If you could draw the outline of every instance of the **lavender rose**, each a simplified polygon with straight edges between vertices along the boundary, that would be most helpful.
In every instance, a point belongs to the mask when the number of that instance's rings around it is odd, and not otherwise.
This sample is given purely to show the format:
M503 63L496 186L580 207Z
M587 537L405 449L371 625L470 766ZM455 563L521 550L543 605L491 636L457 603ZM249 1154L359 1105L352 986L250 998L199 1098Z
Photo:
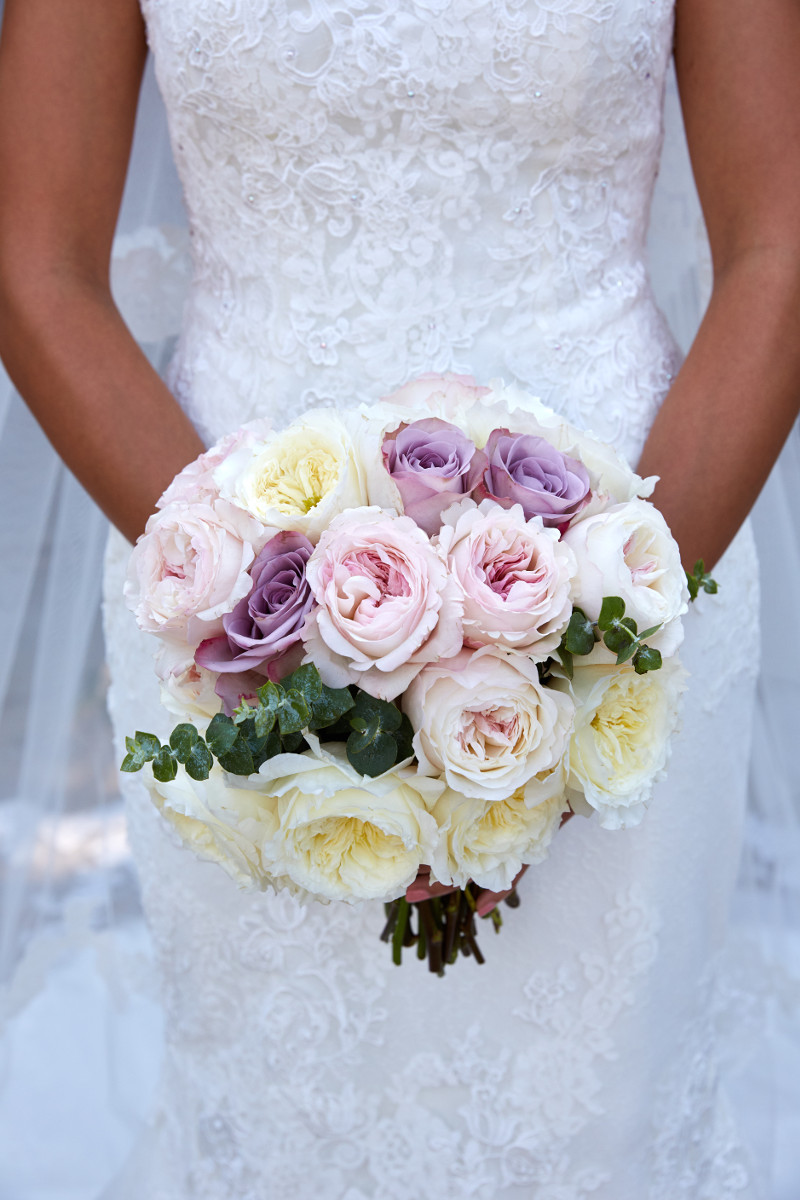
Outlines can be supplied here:
M491 499L506 507L519 502L527 519L539 515L547 527L559 527L566 524L586 504L590 491L590 480L585 467L578 461L563 454L542 437L523 434L512 434L508 429L495 429L490 434L485 449L489 464L474 491L475 500Z
M430 536L435 535L441 525L441 512L458 499L471 493L488 466L486 455L456 426L438 418L427 418L401 426L383 439L382 452L386 468L400 492L405 513Z
M276 680L300 664L302 655L301 634L305 619L313 604L313 598L306 576L306 565L313 550L313 544L302 534L291 531L280 531L266 543L251 568L252 590L223 620L224 634L204 641L196 650L195 661L200 667L219 673L216 690L230 708L236 704L240 695L252 695L265 677Z

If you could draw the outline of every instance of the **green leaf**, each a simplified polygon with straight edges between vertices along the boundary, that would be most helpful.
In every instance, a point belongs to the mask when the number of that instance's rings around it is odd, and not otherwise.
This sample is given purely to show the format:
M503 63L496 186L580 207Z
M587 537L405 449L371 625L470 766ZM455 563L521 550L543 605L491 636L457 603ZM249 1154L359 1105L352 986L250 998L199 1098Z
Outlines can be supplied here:
M203 781L208 779L213 763L213 758L207 746L202 740L198 740L194 745L185 761L185 768L189 776L194 780Z
M324 728L335 723L342 715L353 707L354 700L348 687L335 689L323 684L317 668L312 663L302 665L281 681L285 691L297 691L304 697L310 713L308 727L313 730Z
M263 738L267 737L273 729L282 703L284 699L283 687L269 680L259 688L257 693L258 703L252 714L256 733Z
M175 779L177 774L177 763L173 754L168 746L162 746L159 752L155 757L153 761L153 774L156 780L163 783L169 782Z
M607 648L614 653L619 653L630 648L632 653L638 644L636 633L620 621L616 621L604 634L604 642Z
M398 905L397 918L393 933L392 942L392 952L393 962L397 965L401 965L402 961L402 950L410 908L409 904L405 897L401 897L398 901Z
M558 648L557 652L565 673L570 681L574 676L574 672L573 655L565 647L562 639L562 643Z
M305 740L301 732L297 732L286 735L282 739L281 751L287 753L297 753L301 751L305 744ZM270 754L265 757L271 757Z
M232 775L247 776L256 772L252 753L245 736L239 736L228 751L217 756L221 766Z
M398 708L390 702L378 699L363 691L358 691L351 717L351 725L354 717L365 720L371 725L375 724L383 730L390 732L394 732L400 729L402 717Z
M625 611L625 604L622 598L615 596L603 598L600 612L597 623L600 630L603 631L609 629L614 621L623 618Z
M638 643L634 641L618 651L616 662L618 666L623 664L633 657L637 650Z
M659 650L643 645L638 649L633 657L633 665L637 674L644 674L652 670L660 669L662 665L662 657Z
M717 594L718 586L715 580L705 572L704 560L698 559L694 566L693 572L685 572L691 602L696 599L701 589L708 594Z
M642 643L649 637L650 637L661 629L663 625L659 624L658 625L651 627L639 634L639 638Z
M296 690L291 690L283 696L277 715L281 736L297 733L308 727L308 723L311 715L310 707L302 693Z
M144 732L136 731L134 738L126 737L125 741L127 752L120 769L128 773L133 773L139 771L148 762L152 761L161 749L161 742L155 735Z
M371 736L372 730L365 733L353 732L346 744L347 757L353 767L363 775L373 777L380 775L391 768L397 760L397 742L391 733L380 731Z
M220 712L214 716L208 726L205 737L208 746L212 753L218 758L229 752L237 740L239 735L237 727L231 718Z
M594 647L595 641L593 624L581 609L575 608L572 613L563 640L564 649L571 655L588 655Z
M169 743L178 762L186 763L199 739L199 734L195 726L189 723L184 723L176 726L171 735Z
M409 718L406 714L402 714L401 723L400 727L395 734L397 761L401 762L413 755L413 744L414 730Z

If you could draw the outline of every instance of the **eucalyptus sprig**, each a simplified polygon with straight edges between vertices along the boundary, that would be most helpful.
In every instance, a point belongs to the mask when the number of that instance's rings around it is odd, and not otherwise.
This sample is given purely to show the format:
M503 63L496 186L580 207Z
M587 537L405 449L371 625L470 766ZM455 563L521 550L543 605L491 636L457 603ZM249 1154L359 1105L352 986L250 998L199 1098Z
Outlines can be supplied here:
M639 633L635 619L625 616L625 601L619 596L604 597L597 620L593 621L579 608L575 608L557 651L565 672L570 679L574 675L574 655L585 656L590 654L596 643L602 640L606 647L616 655L617 666L630 660L637 674L643 674L662 667L662 656L658 650L646 644L646 639L656 633L662 626L656 625Z
M413 731L407 717L392 703L379 700L354 687L330 688L323 683L315 665L305 664L278 683L268 681L258 689L254 704L246 700L229 716L219 713L211 719L204 737L192 723L181 723L173 730L168 743L162 745L157 736L140 731L125 740L127 753L120 768L126 772L138 772L149 762L159 783L174 780L182 764L191 778L202 781L208 778L215 758L228 773L239 776L255 774L264 762L280 753L295 753L307 747L305 732L317 733L321 741L343 741L350 764L363 775L375 777L411 755Z
M686 579L689 592L690 602L695 602L701 589L708 594L717 594L718 590L717 582L705 570L704 559L698 559L692 572L686 571Z

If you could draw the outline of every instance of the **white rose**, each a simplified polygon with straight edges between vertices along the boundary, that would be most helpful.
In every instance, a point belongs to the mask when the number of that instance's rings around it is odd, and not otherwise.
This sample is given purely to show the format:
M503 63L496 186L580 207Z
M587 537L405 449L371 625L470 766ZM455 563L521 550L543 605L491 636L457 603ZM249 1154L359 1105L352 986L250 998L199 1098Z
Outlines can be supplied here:
M560 539L556 529L546 529L540 516L526 520L520 504L507 509L488 499L478 505L469 498L446 509L437 541L439 550L460 587L464 605L463 624L465 641L472 645L488 644L523 651L536 661L543 661L557 647L572 612L571 581L577 567L572 551Z
M564 753L571 728L573 704L565 694L540 684L536 664L524 655L505 652L490 645L473 652L465 650L453 658L425 667L411 684L403 697L403 707L416 731L413 743L421 775L442 776L452 790L484 800L502 800L519 788L525 788L537 775L554 769Z
M674 654L683 639L681 617L687 610L688 593L679 550L662 514L651 504L640 499L633 499L576 522L564 535L564 541L574 550L579 569L573 583L573 602L593 620L597 620L604 596L620 596L625 602L625 615L636 620L640 632L657 625L662 627L646 641L667 656Z
M185 846L201 858L219 864L240 887L248 889L286 886L287 881L275 877L270 863L262 858L260 846L269 840L277 827L276 802L266 793L266 789L231 785L229 776L215 764L207 781L193 781L180 766L173 782L161 783L153 778L149 767L145 768L144 779L153 801L164 817L177 832Z
M263 531L261 525L241 509L221 499L208 503L173 503L151 516L131 555L124 592L128 607L134 612L140 629L194 645L222 631L222 615L232 611L238 601L249 594L253 584L248 572Z
M368 503L365 473L354 432L360 435L362 419L356 416L348 417L326 409L313 409L273 436L247 438L238 448L234 448L214 471L214 480L223 496L254 515L266 525L301 532L314 542L338 512Z
M569 753L568 797L577 808L581 797L598 812L601 826L611 829L631 827L639 823L650 800L654 785L663 775L670 750L670 740L679 725L680 695L685 689L686 672L676 658L666 661L660 669L638 676L631 666L599 665L576 666L571 688L576 704L574 727Z
M493 891L503 891L511 886L522 865L541 862L547 857L548 849L566 808L564 766L560 764L551 772L533 780L504 800L489 801L468 797L448 789L440 797L433 810L441 831L440 849L432 864L434 876L439 881L464 887L469 880Z
M156 673L160 681L160 696L162 705L170 712L184 720L207 722L217 713L221 711L221 697L215 692L216 674L195 664L193 649L181 643L162 642L155 660Z
M439 830L428 808L442 791L439 782L419 778L412 766L395 768L374 779L361 776L347 761L343 747L332 743L322 747L313 735L305 734L312 750L302 755L283 754L270 759L260 767L261 780L277 803L278 826L263 851L279 871L319 898L355 901L366 899L391 900L402 894L415 877L421 864L430 861L436 850Z

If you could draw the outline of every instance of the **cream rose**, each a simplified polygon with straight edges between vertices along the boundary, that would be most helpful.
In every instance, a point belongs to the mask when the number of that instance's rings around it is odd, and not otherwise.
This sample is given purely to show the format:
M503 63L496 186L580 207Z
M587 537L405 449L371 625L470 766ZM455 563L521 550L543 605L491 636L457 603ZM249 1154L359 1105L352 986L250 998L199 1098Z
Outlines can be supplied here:
M661 513L651 504L640 499L633 499L576 522L564 535L564 540L575 553L578 569L573 585L574 604L596 621L604 596L620 596L626 604L626 616L637 621L640 632L657 625L662 628L646 640L666 656L674 654L683 639L681 616L687 611L688 593L678 547Z
M505 799L489 801L468 797L447 788L436 803L433 812L440 827L440 849L432 864L433 874L438 881L464 887L469 880L493 891L502 891L510 887L523 864L533 864L544 860L567 806L565 795L565 776L563 765L559 764L553 771L535 779Z
M422 862L429 862L435 853L438 834L436 822L429 810L441 791L439 782L418 777L412 767L395 768L376 778L363 778L347 761L343 747L333 744L322 747L313 735L306 735L312 750L302 755L282 754L267 761L260 769L261 780L277 804L277 828L262 850L277 870L317 897L354 902L363 899L393 900L414 880Z
M358 416L344 416L325 408L310 411L282 431L269 437L246 439L238 448L234 448L214 471L214 480L222 496L249 512L265 524L278 529L290 529L304 534L314 543L336 514L367 502L367 493L364 468L353 432L360 433L362 422Z
M195 645L222 630L222 615L233 610L237 602L249 593L252 583L248 571L263 533L261 524L235 506L219 499L209 503L187 504L176 502L151 516L131 555L124 592L127 604L134 613L141 629Z
M576 709L569 754L568 797L576 808L581 797L597 812L602 826L611 829L631 827L639 823L650 800L655 782L662 777L669 755L671 737L679 726L680 696L685 688L686 673L677 659L667 660L660 669L638 676L631 666L599 665L575 666L572 688Z
M217 863L241 887L247 889L288 886L288 881L275 876L268 860L263 859L260 847L272 837L277 826L277 804L263 788L233 786L225 772L215 764L207 781L194 781L180 768L175 780L165 783L156 782L148 770L144 778L154 803L163 816L176 831L185 845L201 858Z
M403 696L403 707L416 731L413 743L421 774L444 778L450 789L481 800L502 800L521 787L535 789L534 776L554 769L565 752L574 708L569 697L540 683L536 665L525 655L505 652L490 645L475 651L464 650L456 657L424 668Z
M162 705L171 713L184 720L205 723L221 710L221 700L215 689L217 675L197 665L195 661L193 648L184 644L164 641L160 645L155 664L156 673L160 681L160 696Z
M462 591L464 637L468 645L492 644L521 651L536 661L543 661L557 646L572 613L571 583L577 567L572 551L560 540L556 529L546 529L538 516L526 520L520 504L507 509L488 499L478 504L467 498L446 510L437 542L440 552Z
M303 636L307 661L315 663L326 685L339 687L354 683L377 697L389 700L399 695L426 663L457 653L462 644L459 592L429 539L411 518L374 508L360 508L338 515L323 534L306 567L306 577L317 605L307 616Z

